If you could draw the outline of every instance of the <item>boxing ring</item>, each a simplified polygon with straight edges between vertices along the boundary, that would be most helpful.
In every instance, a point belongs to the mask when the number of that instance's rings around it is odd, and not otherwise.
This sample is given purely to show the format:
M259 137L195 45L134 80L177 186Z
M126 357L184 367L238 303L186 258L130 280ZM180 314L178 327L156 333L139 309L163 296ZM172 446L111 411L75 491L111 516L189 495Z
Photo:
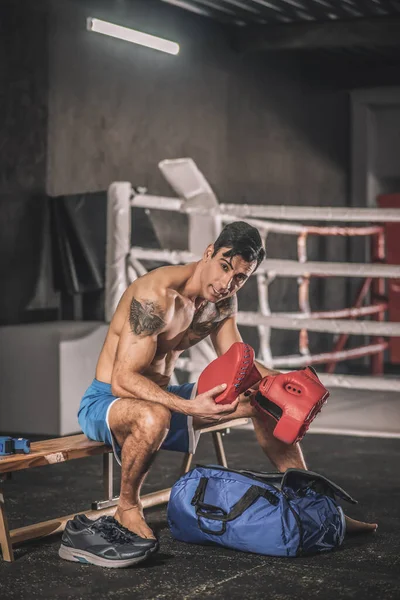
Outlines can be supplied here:
M400 380L383 376L383 358L391 337L400 336L400 323L386 321L387 301L385 297L386 280L400 278L400 265L384 265L385 255L384 222L400 222L400 209L371 209L302 207L224 204L219 203L209 184L191 159L163 160L159 165L160 170L179 197L152 196L135 189L127 182L111 183L108 193L106 292L106 321L110 321L120 298L126 287L138 277L146 273L149 261L164 264L178 264L199 260L206 246L215 240L224 225L233 221L243 219L258 228L265 244L270 233L297 237L297 260L266 259L252 277L256 278L258 297L258 311L239 311L237 317L238 326L256 326L259 339L258 359L268 367L291 370L308 365L326 365L326 373L320 374L325 386L358 390L400 392ZM144 208L151 219L153 210L188 215L188 250L168 250L131 246L131 209L135 207ZM307 241L314 236L323 237L362 237L370 242L372 263L317 262L307 260ZM353 306L337 310L315 311L311 305L309 291L312 278L329 278L363 278ZM269 289L277 279L283 277L296 278L298 285L298 312L275 312L270 306ZM197 379L199 373L216 355L209 341L205 340L189 350L188 355L178 359L177 369L184 371L191 380ZM272 329L299 331L298 354L273 356L270 340ZM338 362L369 356L371 361L371 375L362 376L334 374ZM330 333L335 335L333 348L329 352L314 354L310 351L308 332ZM354 348L345 349L346 342L351 335L363 336L367 342ZM314 225L315 221L329 222L328 226Z

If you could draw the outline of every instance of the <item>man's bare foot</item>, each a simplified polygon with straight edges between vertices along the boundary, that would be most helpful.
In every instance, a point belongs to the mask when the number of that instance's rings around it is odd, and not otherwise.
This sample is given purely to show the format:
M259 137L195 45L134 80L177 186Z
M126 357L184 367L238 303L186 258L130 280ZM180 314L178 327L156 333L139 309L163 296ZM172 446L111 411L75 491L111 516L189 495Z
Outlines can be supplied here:
M150 527L147 524L144 518L143 512L140 506L134 506L124 509L118 507L113 517L122 525L134 533L143 538L152 539L156 539L154 534Z
M355 520L345 515L346 529L346 533L371 533L375 532L378 527L378 524L367 523Z

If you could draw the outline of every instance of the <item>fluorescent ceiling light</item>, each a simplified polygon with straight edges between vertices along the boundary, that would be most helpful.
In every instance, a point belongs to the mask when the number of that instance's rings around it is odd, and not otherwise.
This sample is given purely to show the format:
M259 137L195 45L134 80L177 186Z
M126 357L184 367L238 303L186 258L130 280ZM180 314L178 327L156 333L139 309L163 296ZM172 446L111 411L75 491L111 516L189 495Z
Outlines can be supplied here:
M87 20L87 29L90 31L96 32L151 48L171 54L175 55L179 53L179 44L148 34L98 19L89 17Z

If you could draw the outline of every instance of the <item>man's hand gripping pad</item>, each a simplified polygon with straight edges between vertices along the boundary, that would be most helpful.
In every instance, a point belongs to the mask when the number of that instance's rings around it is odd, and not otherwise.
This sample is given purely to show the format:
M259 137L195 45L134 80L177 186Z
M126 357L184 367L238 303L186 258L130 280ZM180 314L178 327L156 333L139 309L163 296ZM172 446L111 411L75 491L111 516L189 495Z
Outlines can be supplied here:
M214 360L204 369L199 378L198 382L197 393L200 394L206 392L212 388L223 383L227 383L227 388L215 398L215 402L222 404L230 404L243 392L262 379L261 375L254 364L254 351L252 347L247 344L240 342L235 342L226 353Z
M252 400L252 404L262 413L272 416L277 422L273 432L275 437L288 444L292 444L301 440L307 431L311 423L319 412L329 396L329 392L320 381L315 371L311 366L301 370L263 378L259 386L259 390Z

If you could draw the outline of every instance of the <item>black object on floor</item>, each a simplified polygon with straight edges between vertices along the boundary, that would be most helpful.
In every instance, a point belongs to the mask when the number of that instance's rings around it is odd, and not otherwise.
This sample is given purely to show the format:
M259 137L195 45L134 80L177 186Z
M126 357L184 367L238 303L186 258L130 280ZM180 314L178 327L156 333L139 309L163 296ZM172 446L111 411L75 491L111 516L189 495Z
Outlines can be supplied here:
M62 537L59 553L59 557L69 561L109 568L125 568L139 563L149 559L151 555L158 550L158 544L156 540L142 538L130 532L124 528L111 516L103 516L93 521L86 519L82 519L82 515L78 515L67 522Z
M58 556L61 534L18 546L15 551L16 561L12 563L0 562L0 600L45 599L65 598L69 600L154 599L178 600L183 599L212 598L285 600L322 598L326 600L350 599L381 600L400 599L400 485L398 476L400 440L308 434L302 444L309 467L334 480L359 501L359 505L345 509L351 517L379 523L377 534L347 537L343 546L336 551L316 556L291 559L260 556L214 547L190 545L177 542L171 536L167 525L165 508L146 511L147 519L160 539L160 551L150 560L131 568L114 570L63 561ZM89 508L91 501L101 496L101 456L15 473L12 480L4 483L9 519L11 528ZM252 430L234 430L225 440L228 461L232 468L272 469L257 445ZM144 490L148 492L172 485L177 475L182 456L174 452L160 452ZM195 462L204 464L215 462L210 436L202 436Z

